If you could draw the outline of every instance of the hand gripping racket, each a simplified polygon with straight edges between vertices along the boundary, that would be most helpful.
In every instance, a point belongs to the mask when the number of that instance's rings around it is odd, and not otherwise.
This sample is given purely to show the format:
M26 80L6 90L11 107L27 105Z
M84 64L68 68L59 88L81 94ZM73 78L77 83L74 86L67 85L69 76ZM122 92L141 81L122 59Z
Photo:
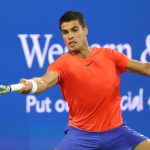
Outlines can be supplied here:
M2 85L0 85L0 96L6 93L11 92L18 91L25 85L23 84L19 83L21 84L13 84L8 86Z

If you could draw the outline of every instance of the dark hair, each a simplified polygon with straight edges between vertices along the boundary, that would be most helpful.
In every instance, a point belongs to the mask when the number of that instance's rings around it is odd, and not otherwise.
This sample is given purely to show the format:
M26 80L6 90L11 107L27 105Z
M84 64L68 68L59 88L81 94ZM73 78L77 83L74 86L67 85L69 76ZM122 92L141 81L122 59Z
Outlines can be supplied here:
M74 20L78 20L80 25L84 28L86 26L83 14L79 12L75 11L68 11L64 13L61 17L59 21L59 27L61 30L61 24L64 22L68 22Z

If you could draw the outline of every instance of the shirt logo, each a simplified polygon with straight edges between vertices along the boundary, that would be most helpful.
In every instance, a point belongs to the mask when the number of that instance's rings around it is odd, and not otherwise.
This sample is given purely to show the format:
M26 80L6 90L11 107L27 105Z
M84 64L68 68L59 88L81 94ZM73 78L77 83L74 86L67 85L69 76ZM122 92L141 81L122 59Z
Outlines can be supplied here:
M91 65L93 62L94 61L92 61L88 63L84 66L88 66L87 67Z

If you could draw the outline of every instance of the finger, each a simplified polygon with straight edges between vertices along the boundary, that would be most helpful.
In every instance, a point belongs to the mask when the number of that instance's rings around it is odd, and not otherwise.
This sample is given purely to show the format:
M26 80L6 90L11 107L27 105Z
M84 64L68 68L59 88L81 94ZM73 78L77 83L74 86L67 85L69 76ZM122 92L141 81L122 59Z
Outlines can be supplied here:
M20 79L19 83L24 83L24 85L27 81L28 80L23 78L21 79Z

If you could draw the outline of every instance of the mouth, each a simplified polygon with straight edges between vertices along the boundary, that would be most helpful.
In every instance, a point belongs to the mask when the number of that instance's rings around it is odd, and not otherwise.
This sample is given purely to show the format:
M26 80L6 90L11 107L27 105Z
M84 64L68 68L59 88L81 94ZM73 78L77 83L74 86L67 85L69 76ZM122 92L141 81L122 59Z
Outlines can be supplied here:
M77 42L73 41L70 41L69 44L70 47L74 47Z

